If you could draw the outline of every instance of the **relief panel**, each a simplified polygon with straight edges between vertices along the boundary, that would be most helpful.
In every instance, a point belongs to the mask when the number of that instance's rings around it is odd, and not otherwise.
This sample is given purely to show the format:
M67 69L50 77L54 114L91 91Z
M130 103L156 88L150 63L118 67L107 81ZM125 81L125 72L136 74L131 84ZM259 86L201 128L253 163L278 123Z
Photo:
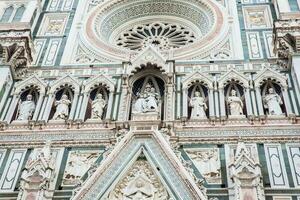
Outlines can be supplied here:
M289 186L287 176L284 162L282 153L281 146L276 144L266 144L265 147L265 152L270 181L271 187L287 187Z
M270 10L269 6L260 6L254 5L256 6L244 6L243 9L244 18L245 26L246 29L255 29L268 28L272 28L273 21Z
M62 185L65 186L73 186L79 183L82 177L89 169L95 162L99 157L103 151L97 150L85 150L83 151L79 150L69 151L68 159L66 165L65 172L64 172Z
M273 42L273 35L272 31L265 31L263 32L265 45L266 49L267 57L270 58L274 58L276 57L273 51L274 47Z
M69 15L65 13L54 13L56 14L50 13L52 14L45 14L43 20L42 25L38 33L38 36L62 36L64 32L68 18Z
M33 66L38 65L38 63L40 59L42 52L45 46L46 40L47 39L35 39L34 43L35 51L33 55L33 60L32 64Z
M27 150L25 149L13 149L11 151L7 162L2 176L0 181L1 185L0 191L3 192L10 192L14 191L21 169Z
M219 149L217 148L192 148L188 149L184 149L194 164L197 169L206 180L208 184L220 184L222 183L221 176L221 166L219 153Z

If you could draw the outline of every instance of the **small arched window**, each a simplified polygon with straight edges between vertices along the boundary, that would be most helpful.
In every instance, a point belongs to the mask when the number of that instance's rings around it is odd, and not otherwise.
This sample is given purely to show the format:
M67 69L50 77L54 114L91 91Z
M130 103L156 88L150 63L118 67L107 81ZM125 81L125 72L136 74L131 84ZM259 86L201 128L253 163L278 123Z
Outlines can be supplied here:
M12 21L13 22L20 22L24 13L25 9L25 8L23 5L17 9L14 17Z
M9 21L14 10L13 6L9 6L11 7L6 8L1 18L0 22L4 23L9 22Z

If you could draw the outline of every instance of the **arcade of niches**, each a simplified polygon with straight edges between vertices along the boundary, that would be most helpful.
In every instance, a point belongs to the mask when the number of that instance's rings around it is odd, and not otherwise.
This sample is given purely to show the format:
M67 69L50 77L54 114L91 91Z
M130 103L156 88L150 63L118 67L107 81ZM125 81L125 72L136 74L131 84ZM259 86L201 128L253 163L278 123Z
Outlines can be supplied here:
M128 200L133 199L156 200L300 200L300 26L300 2L295 0L66 0L1 0L0 8L0 200L103 200Z

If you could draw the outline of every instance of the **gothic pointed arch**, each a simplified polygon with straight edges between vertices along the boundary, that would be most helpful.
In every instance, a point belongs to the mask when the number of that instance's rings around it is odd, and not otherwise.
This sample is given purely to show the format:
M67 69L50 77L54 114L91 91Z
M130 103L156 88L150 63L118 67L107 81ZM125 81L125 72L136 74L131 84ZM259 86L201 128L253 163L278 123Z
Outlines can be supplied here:
M51 84L50 87L49 93L54 93L60 89L65 86L68 86L73 89L75 93L79 93L80 89L79 81L77 80L73 77L69 75L65 75Z
M213 81L209 78L203 74L199 72L195 72L187 76L182 82L183 89L187 89L189 88L197 82L202 84L208 88L208 89L212 89L213 87Z
M191 199L203 200L207 198L198 187L190 175L171 149L161 133L156 131L130 131L115 147L113 150L103 162L92 176L85 182L80 190L74 198L74 200L83 199L105 199L118 184L119 180L122 180L128 169L132 168L132 163L136 162L141 155L141 153L145 156L151 167L161 182L165 186L166 190L170 192L169 195L175 197L175 199ZM125 172L121 169L127 169ZM141 170L142 174L145 171Z
M259 87L263 85L267 80L271 80L278 84L283 88L286 88L287 86L287 78L278 72L268 67L267 67L258 74L256 76L254 80L254 83L256 87Z
M22 81L18 82L17 81L15 88L15 93L19 94L20 93L25 90L27 90L25 89L31 86L35 86L38 89L41 94L45 94L47 85L42 79L35 74Z
M234 81L238 83L242 86L247 88L248 86L249 88L249 81L245 76L234 69L231 69L231 70L225 73L218 81L219 87L224 88L229 82Z

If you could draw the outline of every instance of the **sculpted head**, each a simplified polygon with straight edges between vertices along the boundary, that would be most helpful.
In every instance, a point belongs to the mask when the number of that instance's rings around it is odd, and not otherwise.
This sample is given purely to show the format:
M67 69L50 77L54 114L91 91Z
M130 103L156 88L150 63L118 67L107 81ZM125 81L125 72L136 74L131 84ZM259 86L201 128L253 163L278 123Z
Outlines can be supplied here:
M268 90L269 94L274 94L274 89L273 88L269 88Z
M29 94L28 96L27 94L26 100L28 101L32 101L33 97L33 96Z
M200 92L198 91L195 92L195 97L200 97Z
M102 94L100 93L97 94L97 99L102 99Z
M152 86L150 91L152 92L156 92L155 88L153 87Z
M151 85L148 83L145 87L145 91L150 92L151 90Z

